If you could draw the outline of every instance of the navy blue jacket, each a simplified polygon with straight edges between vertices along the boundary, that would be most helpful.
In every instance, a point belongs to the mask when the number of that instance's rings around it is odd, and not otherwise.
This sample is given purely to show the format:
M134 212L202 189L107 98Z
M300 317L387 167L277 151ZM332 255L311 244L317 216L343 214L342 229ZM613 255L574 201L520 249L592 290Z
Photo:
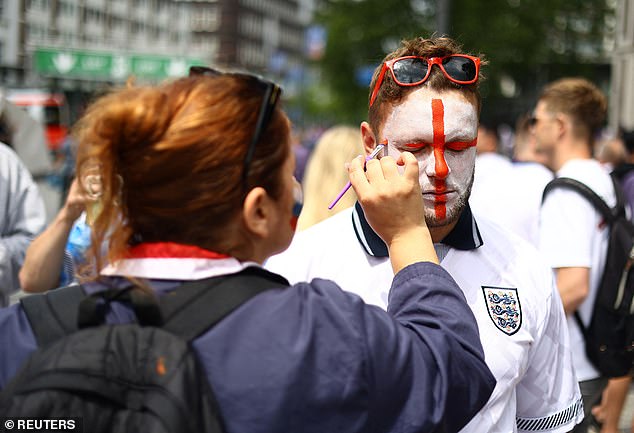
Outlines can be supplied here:
M496 383L485 363L476 323L460 289L446 271L430 262L409 265L395 276L389 296L389 315L377 307L366 305L358 296L342 291L334 282L318 279L282 290L269 290L252 298L194 342L215 394L228 432L319 432L456 432L486 403ZM14 376L22 362L36 349L35 340L22 307L15 305L0 311L0 390ZM124 304L115 304L106 320L110 323L124 323L134 320L133 313ZM149 281L158 293L173 289L179 282ZM87 292L100 290L96 284L85 285Z

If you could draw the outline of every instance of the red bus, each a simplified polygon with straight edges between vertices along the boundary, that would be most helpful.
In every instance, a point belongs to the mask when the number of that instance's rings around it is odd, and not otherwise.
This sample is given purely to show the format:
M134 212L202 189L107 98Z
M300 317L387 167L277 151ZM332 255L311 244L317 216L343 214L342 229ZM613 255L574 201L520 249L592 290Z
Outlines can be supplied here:
M44 90L24 89L12 89L7 91L6 99L18 106L24 109L34 118L44 126L49 149L56 152L60 147L67 135L69 130L69 106L63 93L57 93Z

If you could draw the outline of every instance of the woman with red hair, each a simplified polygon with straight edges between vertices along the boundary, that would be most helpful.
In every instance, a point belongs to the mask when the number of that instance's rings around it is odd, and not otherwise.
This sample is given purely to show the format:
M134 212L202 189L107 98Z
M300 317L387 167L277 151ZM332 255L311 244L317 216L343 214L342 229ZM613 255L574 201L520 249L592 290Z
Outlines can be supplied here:
M279 87L250 75L199 70L197 75L156 86L124 89L99 98L87 111L76 130L80 147L77 164L80 179L86 166L100 169L99 213L93 223L88 271L99 270L98 275L86 274L83 288L88 294L135 285L159 299L178 292L183 283L222 276L229 279L250 269L276 286L255 295L194 339L192 344L216 398L223 427L230 432L361 432L458 431L486 403L495 383L484 362L475 319L455 282L439 265L423 215L416 157L406 152L398 162L389 157L368 161L366 173L360 156L349 167L350 180L373 228L389 246L395 275L390 294L389 312L364 304L359 297L342 291L335 283L321 279L288 287L283 279L260 268L269 256L285 250L292 239L300 205L294 170L289 119L278 106ZM4 388L36 345L20 304L0 311L0 347L12 349L0 351L0 389ZM108 325L136 320L129 304L113 299L104 315ZM156 364L159 372L165 372L164 364Z

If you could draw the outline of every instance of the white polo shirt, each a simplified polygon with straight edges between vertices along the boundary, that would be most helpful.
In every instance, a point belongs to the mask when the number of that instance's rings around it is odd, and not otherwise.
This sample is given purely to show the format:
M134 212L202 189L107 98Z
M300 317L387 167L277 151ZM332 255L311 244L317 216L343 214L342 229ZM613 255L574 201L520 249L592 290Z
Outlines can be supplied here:
M572 366L567 329L561 301L555 288L551 269L543 263L534 248L519 238L484 220L476 222L468 207L454 229L436 248L442 265L459 284L477 320L487 363L497 380L496 388L486 405L461 432L499 433L539 431L568 433L584 416L577 380ZM291 282L308 281L316 277L333 279L345 290L355 291L367 302L386 308L387 296L393 275L385 245L368 224L361 208L357 205L297 234L290 248L267 262L266 267L287 277Z
M583 322L589 324L597 289L603 270L607 253L608 235L607 225L599 213L588 200L575 191L557 187L547 195L541 209L540 218L540 252L552 268L575 267L589 268L589 291L588 295L578 310ZM592 159L579 159L567 162L557 173L557 177L567 177L575 179L585 184L602 198L611 207L615 206L616 199L611 179L599 162ZM591 380L599 377L600 373L592 366L585 353L583 336L572 314L568 319L572 349L576 372L580 381Z

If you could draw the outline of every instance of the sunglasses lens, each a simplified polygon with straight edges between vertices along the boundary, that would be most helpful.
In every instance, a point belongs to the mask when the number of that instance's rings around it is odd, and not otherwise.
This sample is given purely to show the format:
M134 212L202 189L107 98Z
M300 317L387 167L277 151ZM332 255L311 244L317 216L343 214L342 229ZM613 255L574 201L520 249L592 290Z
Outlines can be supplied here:
M394 75L398 84L409 84L421 82L427 74L428 65L426 61L418 58L405 58L407 59L402 59L394 63L393 68Z
M471 59L459 56L454 56L443 59L443 66L447 74L455 80L465 82L474 80L477 74L475 62Z

